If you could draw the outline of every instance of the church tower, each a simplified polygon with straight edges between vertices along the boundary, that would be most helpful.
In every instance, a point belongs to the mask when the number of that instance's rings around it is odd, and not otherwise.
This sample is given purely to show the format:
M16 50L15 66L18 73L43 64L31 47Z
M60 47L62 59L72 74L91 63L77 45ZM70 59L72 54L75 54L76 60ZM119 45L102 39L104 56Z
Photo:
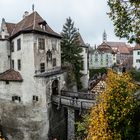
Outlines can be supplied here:
M103 36L103 42L107 42L107 35L105 30L104 29Z

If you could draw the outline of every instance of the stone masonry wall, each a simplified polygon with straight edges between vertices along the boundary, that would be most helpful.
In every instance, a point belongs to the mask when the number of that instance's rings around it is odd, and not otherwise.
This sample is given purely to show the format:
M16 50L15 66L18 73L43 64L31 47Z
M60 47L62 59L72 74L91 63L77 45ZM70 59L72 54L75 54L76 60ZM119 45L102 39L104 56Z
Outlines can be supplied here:
M2 125L4 133L8 139L9 140L48 140L47 136L49 128L49 123L47 113L47 108L43 108L36 104L27 104L26 106L18 103L8 102L4 101L6 100L1 100L0 103L0 124Z

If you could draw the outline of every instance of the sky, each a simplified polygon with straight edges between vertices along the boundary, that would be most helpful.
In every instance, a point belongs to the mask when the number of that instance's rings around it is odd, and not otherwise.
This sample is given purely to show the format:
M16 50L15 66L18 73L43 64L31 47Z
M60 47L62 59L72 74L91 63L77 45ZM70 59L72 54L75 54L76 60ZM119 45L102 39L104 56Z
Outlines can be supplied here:
M111 21L106 13L109 12L109 8L107 5L107 0L0 0L0 21L3 17L7 22L11 22L15 23L19 22L22 18L25 11L28 11L30 14L32 11L32 6L34 3L34 9L43 17L53 30L59 33L62 31L62 28L66 21L66 18L71 17L75 24L75 27L78 28L81 35L85 43L87 43L91 45L91 46L98 45L102 42L102 37L104 30L106 31L107 35L107 40L110 41L126 41L125 39L121 40L117 37L115 36L113 22Z

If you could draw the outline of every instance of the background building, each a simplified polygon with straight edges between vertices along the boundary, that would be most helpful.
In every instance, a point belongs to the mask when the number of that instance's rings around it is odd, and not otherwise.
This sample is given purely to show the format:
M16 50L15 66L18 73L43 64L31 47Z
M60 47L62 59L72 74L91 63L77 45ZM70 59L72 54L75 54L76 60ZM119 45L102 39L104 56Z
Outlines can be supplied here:
M138 44L134 47L133 54L133 67L137 69L140 69L140 45Z
M96 49L93 51L92 49L92 52L89 57L90 57L90 62L89 60L90 68L105 67L110 67L114 65L114 64L120 67L126 67L128 69L132 68L133 62L133 48L129 45L124 42L113 42L107 41L107 35L105 31L104 30L103 37L103 43ZM105 59L107 58L104 56L109 56L109 59ZM102 54L98 56L100 57L97 57L99 53L100 54ZM109 60L108 62L106 61ZM98 58L100 59L97 59Z

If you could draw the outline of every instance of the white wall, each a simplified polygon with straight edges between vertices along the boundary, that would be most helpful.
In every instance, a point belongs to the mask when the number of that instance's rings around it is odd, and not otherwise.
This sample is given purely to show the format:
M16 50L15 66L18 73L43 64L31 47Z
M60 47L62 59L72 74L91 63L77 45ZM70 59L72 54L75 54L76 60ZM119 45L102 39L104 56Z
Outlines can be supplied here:
M82 47L83 50L81 54L83 57L83 70L81 71L83 75L81 78L81 80L83 88L88 88L89 75L88 64L88 48Z
M139 69L140 67L140 62L137 62L135 61L139 59L140 61L140 55L138 55L138 52L140 52L140 50L133 50L133 67L136 67L134 68Z
M91 54L90 53L89 64L89 68L91 69L96 68L107 67L111 67L115 62L116 64L116 54L115 56L111 53L104 52L100 53L96 50ZM98 61L95 61L96 58L98 58ZM102 58L102 62L101 60ZM107 60L108 58L108 62Z
M53 78L54 80L54 76L47 78L43 78L35 77L35 71L37 67L39 70L40 64L40 58L43 57L45 58L44 61L46 62L46 52L49 48L50 49L52 50L52 46L51 41L52 38L44 36L46 41L46 46L45 53L42 54L35 51L39 51L37 49L37 41L38 37L42 37L41 35L33 34L22 34L12 40L14 43L14 52L11 53L11 59L14 60L14 69L20 73L23 79L23 82L10 82L9 85L6 85L6 83L1 81L0 82L0 88L2 93L2 97L4 94L6 99L8 96L9 100L13 95L22 97L21 98L21 101L25 104L29 102L32 102L33 98L33 95L35 95L39 97L39 100L40 104L45 105L46 105L46 99L49 94L50 94L51 90L51 82ZM55 53L53 54L53 58L56 57L57 62L57 66L55 67L52 67L52 62L48 67L46 64L46 68L47 70L54 69L57 67L61 67L61 56L60 43L60 39L57 39L57 48ZM20 37L21 41L21 50L17 50L17 41ZM18 64L17 62L19 58L21 61L21 70L18 70ZM64 81L61 78L62 76L60 75L60 82ZM61 85L63 84L61 83L60 83ZM46 85L49 84L48 86Z

